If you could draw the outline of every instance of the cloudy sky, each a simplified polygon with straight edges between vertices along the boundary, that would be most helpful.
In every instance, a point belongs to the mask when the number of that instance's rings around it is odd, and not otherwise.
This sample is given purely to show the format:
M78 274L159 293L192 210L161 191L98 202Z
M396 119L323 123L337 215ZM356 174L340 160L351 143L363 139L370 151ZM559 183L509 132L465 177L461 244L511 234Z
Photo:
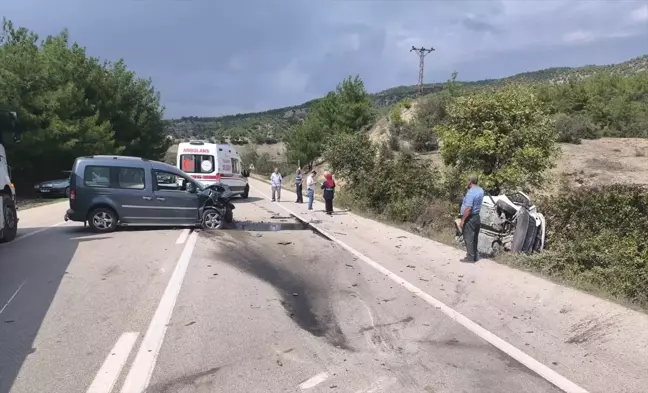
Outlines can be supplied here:
M426 58L425 82L444 81L455 69L462 80L493 78L549 67L615 63L648 53L648 0L422 0L414 1L382 0L70 0L0 0L0 15L43 36L68 28L72 39L87 47L89 54L112 60L123 58L141 77L151 77L162 95L168 118L184 116L209 116L263 110L297 104L323 95L349 74L360 74L371 93L400 85L416 84L418 76L418 58L408 50L413 46L433 47L437 50Z

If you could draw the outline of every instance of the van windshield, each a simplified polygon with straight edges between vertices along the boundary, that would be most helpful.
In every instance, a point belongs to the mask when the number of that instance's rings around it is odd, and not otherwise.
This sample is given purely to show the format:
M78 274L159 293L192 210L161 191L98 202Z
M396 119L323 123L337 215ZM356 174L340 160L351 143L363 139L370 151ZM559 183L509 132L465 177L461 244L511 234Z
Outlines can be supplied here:
M213 173L215 169L215 164L214 156L210 155L204 155L184 154L180 156L180 169L186 173Z

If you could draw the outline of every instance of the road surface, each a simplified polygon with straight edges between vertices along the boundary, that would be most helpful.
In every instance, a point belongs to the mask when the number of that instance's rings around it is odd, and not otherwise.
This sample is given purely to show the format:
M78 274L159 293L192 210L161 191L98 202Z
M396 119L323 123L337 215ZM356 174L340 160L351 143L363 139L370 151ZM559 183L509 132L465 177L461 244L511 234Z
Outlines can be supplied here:
M0 246L0 393L219 392L560 392L559 388L431 305L343 248L288 215L280 205L267 200L255 190L249 199L236 201L235 226L215 233L177 229L123 230L107 235L94 235L77 223L61 223L66 202L29 209L21 213L21 231L16 242Z

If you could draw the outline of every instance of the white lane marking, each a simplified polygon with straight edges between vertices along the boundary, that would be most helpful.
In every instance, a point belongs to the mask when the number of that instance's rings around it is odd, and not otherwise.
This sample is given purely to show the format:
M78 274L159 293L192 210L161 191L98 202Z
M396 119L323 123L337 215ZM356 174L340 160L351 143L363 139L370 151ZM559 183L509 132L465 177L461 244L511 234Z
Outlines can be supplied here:
M115 344L106 358L103 364L97 373L92 383L86 393L110 393L112 390L134 346L139 335L139 332L125 332L120 337Z
M187 228L182 230L177 240L176 239L176 244L184 244L186 241L190 233L190 229Z
M139 393L144 392L150 382L159 353L176 301L181 289L182 283L188 268L191 257L197 241L197 232L193 232L189 237L180 256L166 288L143 339L123 386L122 385L121 393Z
M325 236L364 262L439 310L473 333L508 355L565 392L570 393L588 393L587 391L538 361L497 336L450 307L384 267L330 234L318 225L309 222L279 203L279 206L301 221L306 222ZM268 196L254 187L250 187L270 200Z
M60 226L67 223L64 221L46 227L40 228L36 230L23 234L19 234L14 240L8 243L2 244L2 246L9 245L30 237L32 236L53 228L56 227Z
M16 297L21 288L23 287L26 282L27 281L23 281L23 283L21 284L0 310L0 314L2 314L8 306L12 300Z
M310 388L314 387L328 379L329 375L327 372L322 372L318 374L301 383L299 386L302 390L310 389Z

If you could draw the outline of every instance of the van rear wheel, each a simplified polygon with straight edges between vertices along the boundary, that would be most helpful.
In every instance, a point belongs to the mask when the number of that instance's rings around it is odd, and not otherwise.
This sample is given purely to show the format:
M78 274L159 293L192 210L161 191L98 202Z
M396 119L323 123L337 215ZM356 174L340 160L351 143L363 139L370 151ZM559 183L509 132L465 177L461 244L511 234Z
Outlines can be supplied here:
M115 231L117 224L117 216L115 212L111 209L106 207L101 207L92 210L88 216L88 224L92 231L99 233L107 233Z
M241 195L241 196L243 199L247 199L249 195L249 185L246 185L244 189L244 191Z

